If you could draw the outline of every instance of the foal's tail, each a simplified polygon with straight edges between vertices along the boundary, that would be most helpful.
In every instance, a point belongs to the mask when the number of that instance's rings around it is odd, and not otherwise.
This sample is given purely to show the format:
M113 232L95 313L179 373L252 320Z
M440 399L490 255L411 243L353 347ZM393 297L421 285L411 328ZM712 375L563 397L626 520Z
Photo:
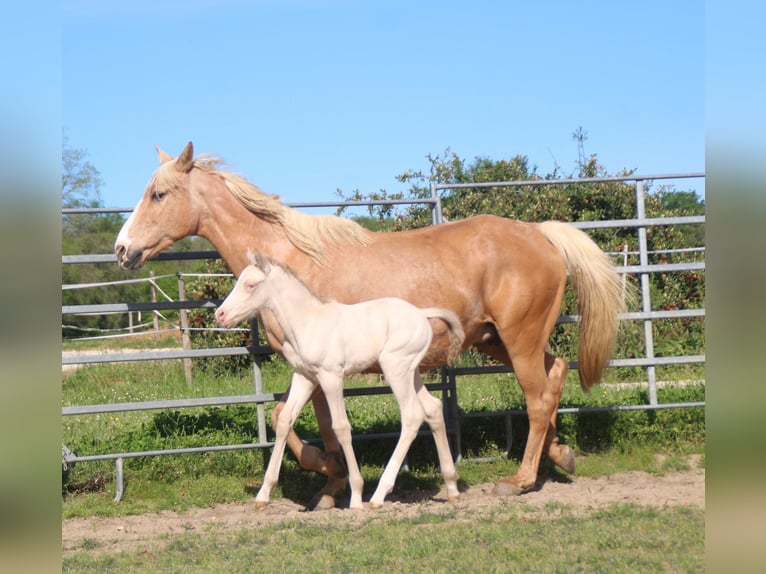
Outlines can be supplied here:
M461 352L465 338L465 334L459 317L451 310L444 308L433 307L421 309L427 318L437 318L443 320L449 327L450 344L446 352L447 356L447 364L452 365Z
M582 389L586 391L599 382L602 372L614 350L618 325L618 314L626 309L626 299L633 296L629 285L624 286L609 257L587 235L570 224L554 221L539 223L540 229L549 241L560 250L565 260L573 286L577 295L578 309L581 319L578 355L578 370Z

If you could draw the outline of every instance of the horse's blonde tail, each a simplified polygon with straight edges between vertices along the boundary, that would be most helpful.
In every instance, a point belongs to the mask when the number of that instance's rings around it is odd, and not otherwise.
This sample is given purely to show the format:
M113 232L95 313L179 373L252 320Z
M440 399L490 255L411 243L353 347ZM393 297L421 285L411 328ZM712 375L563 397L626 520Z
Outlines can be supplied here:
M427 318L437 318L443 320L449 328L450 344L446 352L448 365L453 365L458 356L460 355L465 338L465 334L460 320L456 313L448 309L444 308L433 307L431 308L421 309Z
M539 224L540 229L549 241L562 252L577 297L578 311L581 316L578 356L578 371L582 389L587 391L595 384L599 383L602 372L613 353L618 329L618 314L626 309L626 298L633 296L628 286L624 286L609 257L582 231L567 223L548 221Z

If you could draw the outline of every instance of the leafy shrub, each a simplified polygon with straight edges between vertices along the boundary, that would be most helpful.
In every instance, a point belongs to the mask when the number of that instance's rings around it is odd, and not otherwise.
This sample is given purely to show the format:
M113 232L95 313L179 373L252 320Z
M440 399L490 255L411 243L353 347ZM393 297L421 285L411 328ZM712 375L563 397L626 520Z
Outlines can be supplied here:
M223 330L217 324L213 311L208 309L195 309L188 312L192 343L195 348L248 347L253 345L251 322L244 322L237 328L246 330ZM233 288L236 281L233 277L201 276L189 281L187 289L187 297L191 300L223 300ZM253 357L249 354L232 356L195 359L195 366L216 375L244 375L253 369ZM231 273L222 260L211 260L206 262L203 274L217 275ZM263 334L259 329L256 346L266 346L267 343ZM260 361L269 361L270 355L258 357Z

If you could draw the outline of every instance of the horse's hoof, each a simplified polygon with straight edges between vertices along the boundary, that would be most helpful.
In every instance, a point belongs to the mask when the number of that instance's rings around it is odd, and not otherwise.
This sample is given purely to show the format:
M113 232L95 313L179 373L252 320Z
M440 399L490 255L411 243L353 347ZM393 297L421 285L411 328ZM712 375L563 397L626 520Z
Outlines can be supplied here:
M459 495L457 496L453 496L448 498L448 502L451 503L455 503L459 502L460 499Z
M561 469L570 474L574 474L576 464L574 451L570 447L566 446L564 448L564 453L560 460L557 464Z
M383 505L382 503L374 502L370 501L368 504L369 508L374 509L378 509L383 507Z
M269 503L268 502L260 501L256 501L255 506L256 506L256 510L263 510L267 507Z
M335 497L325 494L315 496L307 506L307 510L312 511L316 511L329 510L335 508L336 504Z
M517 496L522 494L526 491L517 485L506 479L497 482L492 491L492 494L496 496Z

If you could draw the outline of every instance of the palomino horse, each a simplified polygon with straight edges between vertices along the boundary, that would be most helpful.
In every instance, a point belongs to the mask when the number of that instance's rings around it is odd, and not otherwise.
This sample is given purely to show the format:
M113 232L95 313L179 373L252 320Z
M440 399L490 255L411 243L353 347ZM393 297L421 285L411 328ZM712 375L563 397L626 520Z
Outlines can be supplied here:
M124 269L136 269L151 257L187 235L207 237L236 276L248 265L248 249L289 266L317 295L348 304L388 296L399 297L419 307L441 307L453 310L462 321L466 348L471 345L512 368L525 395L530 431L518 473L501 479L494 488L495 495L520 494L535 487L542 453L570 474L575 468L573 449L559 443L556 433L557 410L567 370L567 362L546 352L547 343L558 317L569 272L581 315L578 362L581 387L586 390L598 382L615 344L619 314L624 307L621 283L611 261L585 233L563 222L531 223L484 215L414 230L389 233L371 233L350 220L326 215L312 216L292 209L235 174L219 169L219 160L205 156L194 159L191 141L175 159L158 148L160 165L148 181L146 190L116 239L115 250L118 262ZM305 445L293 431L287 441L302 466L329 475L328 483L310 504L319 508L334 506L334 493L345 486L345 475L324 394L314 393L312 399L327 452ZM436 324L432 346L421 367L435 368L445 364L448 339ZM280 353L285 336L269 311L259 314L270 346ZM282 408L276 406L274 425Z
M386 495L392 490L405 456L423 421L427 421L432 431L449 501L456 501L458 497L457 474L450 451L440 400L429 393L419 375L418 368L432 342L432 330L428 319L442 319L448 324L452 341L447 358L452 362L460 352L465 337L460 321L453 311L438 308L420 309L398 298L380 298L350 305L320 299L299 279L288 270L265 258L257 257L241 273L234 288L215 313L220 326L231 327L265 309L272 313L283 334L282 353L295 370L290 386L290 391L277 425L274 449L265 474L264 482L256 497L256 503L260 508L268 504L271 490L277 483L287 436L301 410L317 387L321 387L329 406L333 430L337 436L348 464L351 490L350 509L361 509L363 481L352 446L351 429L344 405L343 388L345 375L362 372L374 365L379 365L399 405L401 416L401 431L399 440L370 501L372 507L382 506Z

